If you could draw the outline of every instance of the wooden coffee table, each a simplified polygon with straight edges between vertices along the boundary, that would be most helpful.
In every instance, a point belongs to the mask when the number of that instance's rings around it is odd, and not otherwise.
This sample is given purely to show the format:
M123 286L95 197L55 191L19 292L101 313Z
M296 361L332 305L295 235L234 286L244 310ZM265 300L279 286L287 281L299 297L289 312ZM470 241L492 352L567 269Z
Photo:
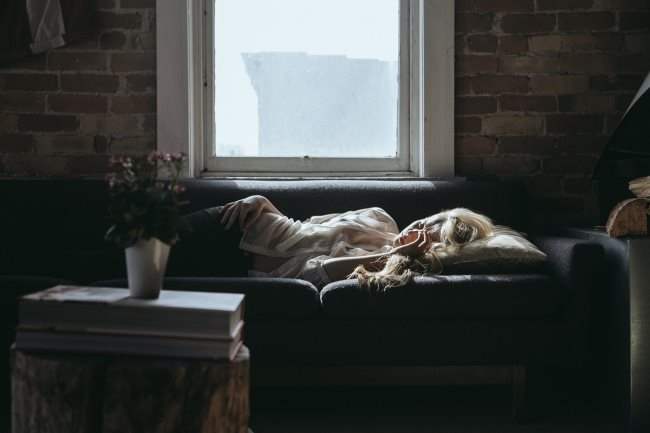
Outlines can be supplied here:
M58 432L63 433L152 433L156 432L203 433L247 433L249 414L249 350L243 345L234 361L190 360L108 355L56 353L29 353L12 350L12 424L14 433Z

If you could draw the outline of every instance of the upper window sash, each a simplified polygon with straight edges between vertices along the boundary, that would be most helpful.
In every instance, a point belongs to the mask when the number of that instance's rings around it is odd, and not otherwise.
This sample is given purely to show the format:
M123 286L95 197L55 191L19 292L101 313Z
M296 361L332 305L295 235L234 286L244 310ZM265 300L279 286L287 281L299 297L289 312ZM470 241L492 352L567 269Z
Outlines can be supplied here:
M212 122L212 114L206 112L207 104L205 86L208 86L205 50L206 11L201 0L157 0L158 90L158 150L175 152L182 151L189 155L191 163L188 175L195 177L210 175L224 176L229 175L257 176L264 175L350 175L372 176L383 175L449 176L454 173L453 129L453 88L454 0L400 0L408 4L409 14L401 14L402 21L407 20L409 38L402 38L401 44L405 43L409 55L399 57L408 59L408 86L400 86L400 98L408 98L409 104L400 103L400 118L405 112L409 120L398 122L409 127L400 129L400 146L406 145L409 156L397 166L377 166L379 159L369 158L366 166L363 158L317 158L325 161L314 162L315 158L260 158L245 158L269 164L266 172L260 172L255 162L234 172L210 172L206 139L206 125ZM294 165L292 174L286 171L287 161Z

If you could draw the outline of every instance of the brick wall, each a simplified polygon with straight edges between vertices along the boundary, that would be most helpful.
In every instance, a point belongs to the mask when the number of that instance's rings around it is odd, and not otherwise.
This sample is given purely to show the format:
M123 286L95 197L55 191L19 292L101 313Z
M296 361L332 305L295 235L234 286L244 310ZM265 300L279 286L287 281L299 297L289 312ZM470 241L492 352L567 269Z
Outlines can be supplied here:
M100 9L98 19L99 29L93 38L25 60L11 69L0 69L0 174L19 176L96 176L105 173L109 154L144 153L155 148L155 19L154 0L97 0Z
M458 175L489 175L524 177L544 217L569 220L594 212L589 176L598 155L645 74L650 70L650 0L457 0L456 76L456 157ZM90 176L103 174L109 154L144 153L155 147L155 0L100 0L100 26L95 38L24 61L15 68L0 70L0 173L19 176Z
M596 214L590 176L600 152L650 67L650 0L458 0L456 18L456 153L457 173L464 175L522 176L526 179L529 188L536 198L535 206L545 219L574 220Z

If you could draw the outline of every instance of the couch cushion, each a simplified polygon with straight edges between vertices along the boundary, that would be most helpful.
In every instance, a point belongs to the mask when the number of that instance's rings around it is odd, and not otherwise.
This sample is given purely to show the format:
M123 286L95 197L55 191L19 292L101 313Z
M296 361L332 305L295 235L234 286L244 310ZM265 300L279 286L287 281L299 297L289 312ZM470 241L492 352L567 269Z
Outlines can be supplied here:
M246 295L245 304L245 319L260 318L304 318L313 317L319 314L321 309L318 291L311 283L302 280L278 278L233 278L206 277L202 278L166 278L163 284L164 289L173 290L242 293ZM99 287L128 287L127 281L123 279L97 281L91 285Z
M501 275L458 275L423 277L416 277L412 283L380 293L370 294L367 290L360 288L356 280L337 281L326 286L321 293L321 301L326 315L341 317L432 318L457 319L491 319L534 318L550 317L558 314L561 310L566 296L549 276L541 274L503 274Z

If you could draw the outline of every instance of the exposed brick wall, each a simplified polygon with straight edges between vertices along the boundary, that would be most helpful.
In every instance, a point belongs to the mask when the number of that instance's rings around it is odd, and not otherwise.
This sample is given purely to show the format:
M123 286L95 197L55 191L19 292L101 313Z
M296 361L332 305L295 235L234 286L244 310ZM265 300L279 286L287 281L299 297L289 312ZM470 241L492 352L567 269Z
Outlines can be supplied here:
M589 177L597 156L650 66L650 0L457 0L456 76L456 157L458 175L489 175L525 177L543 215L566 220L594 212ZM103 174L109 154L144 153L155 147L155 0L99 0L101 25L95 38L24 61L15 68L0 70L0 171L6 175L90 176Z
M456 153L457 173L463 175L523 176L536 199L536 209L545 219L576 220L596 214L590 176L599 154L650 67L650 0L458 0L456 18Z
M98 30L93 38L25 60L10 69L0 69L0 173L15 176L96 176L105 173L109 154L144 153L155 148L155 0L99 0Z

